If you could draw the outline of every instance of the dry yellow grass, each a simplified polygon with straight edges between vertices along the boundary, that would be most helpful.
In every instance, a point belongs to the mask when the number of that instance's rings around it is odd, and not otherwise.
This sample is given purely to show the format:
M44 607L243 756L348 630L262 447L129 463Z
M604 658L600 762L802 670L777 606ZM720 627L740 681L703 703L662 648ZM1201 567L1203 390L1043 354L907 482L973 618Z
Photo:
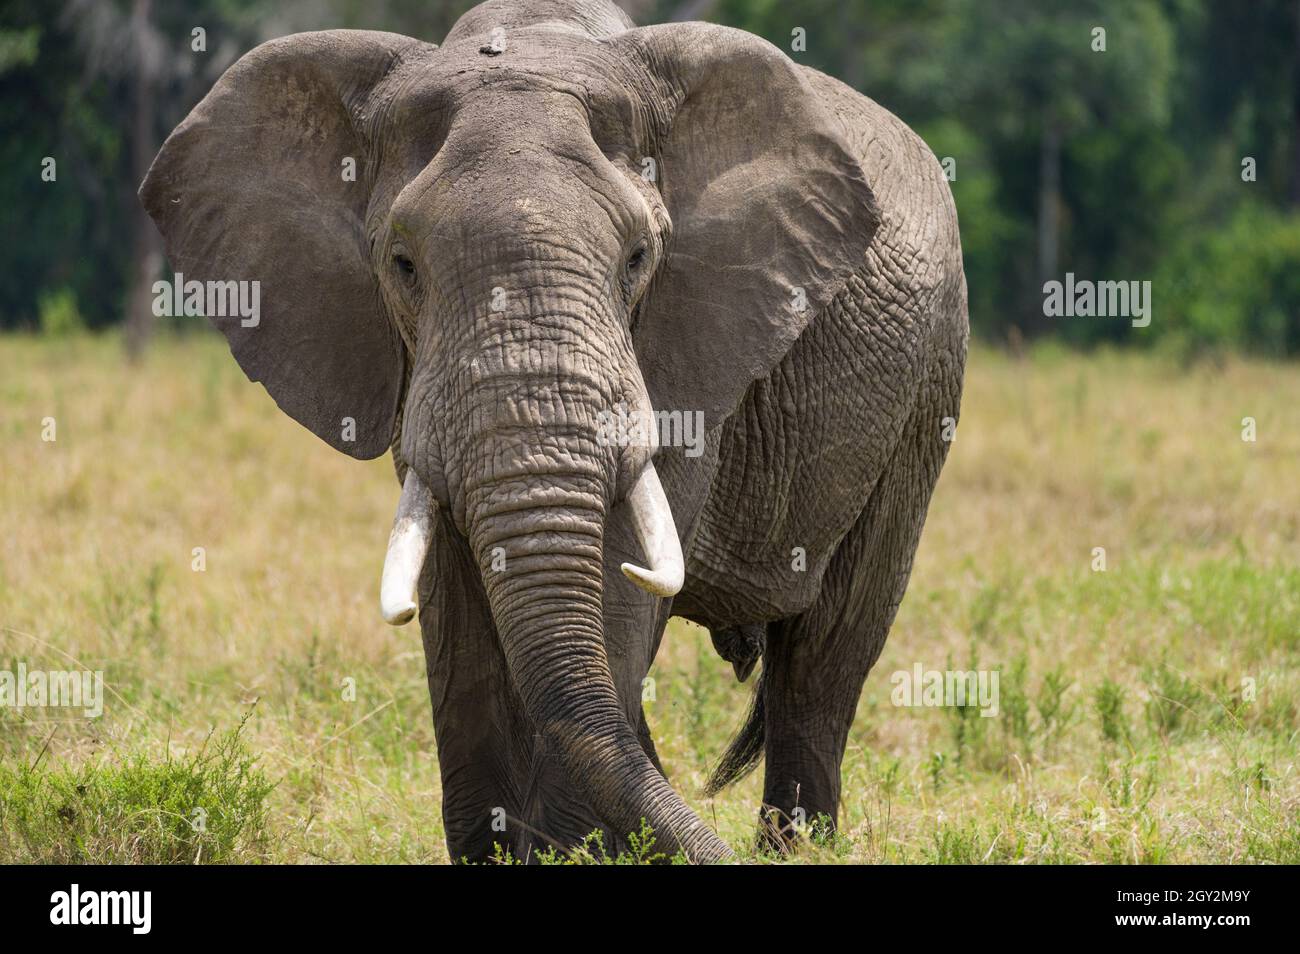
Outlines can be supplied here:
M1024 361L976 348L956 445L935 497L908 594L885 652L865 689L847 755L842 840L800 858L876 861L1300 861L1300 785L1296 767L1300 693L1300 374L1295 366L1239 361L1184 370L1143 356L1035 351ZM232 729L252 709L241 737L271 781L265 840L235 844L231 860L445 862L436 761L418 629L385 627L375 607L380 562L398 489L388 461L351 462L284 418L261 389L247 382L214 336L162 338L139 368L126 367L115 339L0 338L0 666L103 669L109 686L105 717L90 722L58 711L0 709L0 765L51 774L196 751L211 729ZM657 697L647 711L674 784L742 852L751 836L760 782L754 775L710 802L698 792L749 701L699 629L675 621L655 668ZM984 720L966 710L893 707L888 675L919 662L928 669L1000 668L1001 714ZM11 858L42 857L43 845L0 841ZM1258 441L1241 440L1243 417L1257 421ZM1105 547L1107 571L1093 572L1093 547ZM57 441L41 440L45 417L55 418ZM206 571L192 571L193 548L205 548ZM356 701L344 699L344 680L355 679Z

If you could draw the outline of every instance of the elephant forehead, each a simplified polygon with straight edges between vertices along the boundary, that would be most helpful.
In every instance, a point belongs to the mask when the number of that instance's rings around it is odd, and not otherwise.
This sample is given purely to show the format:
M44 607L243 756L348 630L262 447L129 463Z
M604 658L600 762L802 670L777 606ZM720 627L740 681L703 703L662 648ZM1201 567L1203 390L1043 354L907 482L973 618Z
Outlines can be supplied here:
M402 123L421 125L433 114L448 117L466 114L484 126L537 120L540 107L573 128L583 128L619 147L640 139L642 103L650 82L613 44L565 31L531 27L506 34L498 53L489 37L472 37L441 47L396 69L386 92L384 118Z

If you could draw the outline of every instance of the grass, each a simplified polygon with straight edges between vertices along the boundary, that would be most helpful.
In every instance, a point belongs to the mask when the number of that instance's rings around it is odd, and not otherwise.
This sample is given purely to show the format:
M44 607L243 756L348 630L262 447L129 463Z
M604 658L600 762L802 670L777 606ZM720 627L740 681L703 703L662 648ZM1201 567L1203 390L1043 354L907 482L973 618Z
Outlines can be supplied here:
M1300 862L1300 375L1294 365L1238 361L1184 368L1151 356L1038 349L1021 358L975 349L957 441L934 499L910 586L888 645L864 691L847 752L840 838L809 844L795 861L1030 863ZM247 383L218 339L197 335L161 339L138 369L125 366L115 338L0 338L0 668L104 670L104 717L91 721L65 709L0 708L0 861L445 862L438 774L418 630L385 627L375 606L379 568L398 490L388 461L354 463L283 418L261 388ZM699 793L750 699L699 629L675 620L653 671L656 693L646 712L671 778L690 803L749 859L762 772L710 800ZM961 707L901 708L891 704L891 672L924 668L999 670L1000 701L995 718ZM647 832L631 857L611 860L598 843L566 861L637 861L657 854ZM1242 417L1254 417L1259 439L1242 441ZM56 441L41 440L53 417Z
M273 788L240 741L238 727L206 740L194 751L178 755L169 749L160 760L152 760L142 752L110 751L111 758L42 772L39 758L31 764L0 764L0 856L6 860L48 864L115 863L221 863L239 860L257 860L267 856L266 799Z

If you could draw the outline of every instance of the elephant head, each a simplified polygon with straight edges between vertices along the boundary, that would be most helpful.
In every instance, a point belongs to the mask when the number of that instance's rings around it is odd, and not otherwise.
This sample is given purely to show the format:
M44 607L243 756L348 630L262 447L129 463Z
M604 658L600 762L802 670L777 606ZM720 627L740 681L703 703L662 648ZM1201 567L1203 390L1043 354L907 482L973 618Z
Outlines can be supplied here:
M636 29L613 4L572 0L514 3L493 0L465 14L440 46L391 34L346 30L294 35L264 44L238 60L168 138L141 189L142 201L164 235L172 264L190 280L260 282L261 318L212 317L249 379L260 381L285 412L338 450L365 460L391 449L404 482L381 583L381 604L388 622L404 623L418 611L417 582L437 511L464 537L479 564L505 660L529 717L610 828L629 832L646 818L666 846L703 861L722 857L728 849L690 810L646 757L616 697L602 636L602 540L610 509L625 498L644 551L644 566L624 565L627 575L658 596L671 596L683 583L683 559L672 513L651 461L656 442L610 440L601 428L614 408L702 411L710 428L725 418L860 264L876 222L875 200L833 121L817 104L799 69L772 46L743 32L697 23Z

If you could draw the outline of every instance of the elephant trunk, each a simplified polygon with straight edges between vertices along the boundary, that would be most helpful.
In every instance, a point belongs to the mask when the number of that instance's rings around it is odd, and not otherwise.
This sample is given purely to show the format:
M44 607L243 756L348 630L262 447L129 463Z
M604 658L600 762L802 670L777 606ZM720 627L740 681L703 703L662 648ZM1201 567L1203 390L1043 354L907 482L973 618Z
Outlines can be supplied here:
M730 849L698 819L653 765L629 725L614 687L603 636L602 605L602 540L606 509L603 475L594 472L551 475L537 489L525 489L507 478L480 490L469 520L469 540L482 565L485 585L509 669L539 738L561 761L570 779L583 788L598 816L620 836L639 830L643 818L655 830L657 846L671 854L680 851L694 862L712 862L730 854Z

